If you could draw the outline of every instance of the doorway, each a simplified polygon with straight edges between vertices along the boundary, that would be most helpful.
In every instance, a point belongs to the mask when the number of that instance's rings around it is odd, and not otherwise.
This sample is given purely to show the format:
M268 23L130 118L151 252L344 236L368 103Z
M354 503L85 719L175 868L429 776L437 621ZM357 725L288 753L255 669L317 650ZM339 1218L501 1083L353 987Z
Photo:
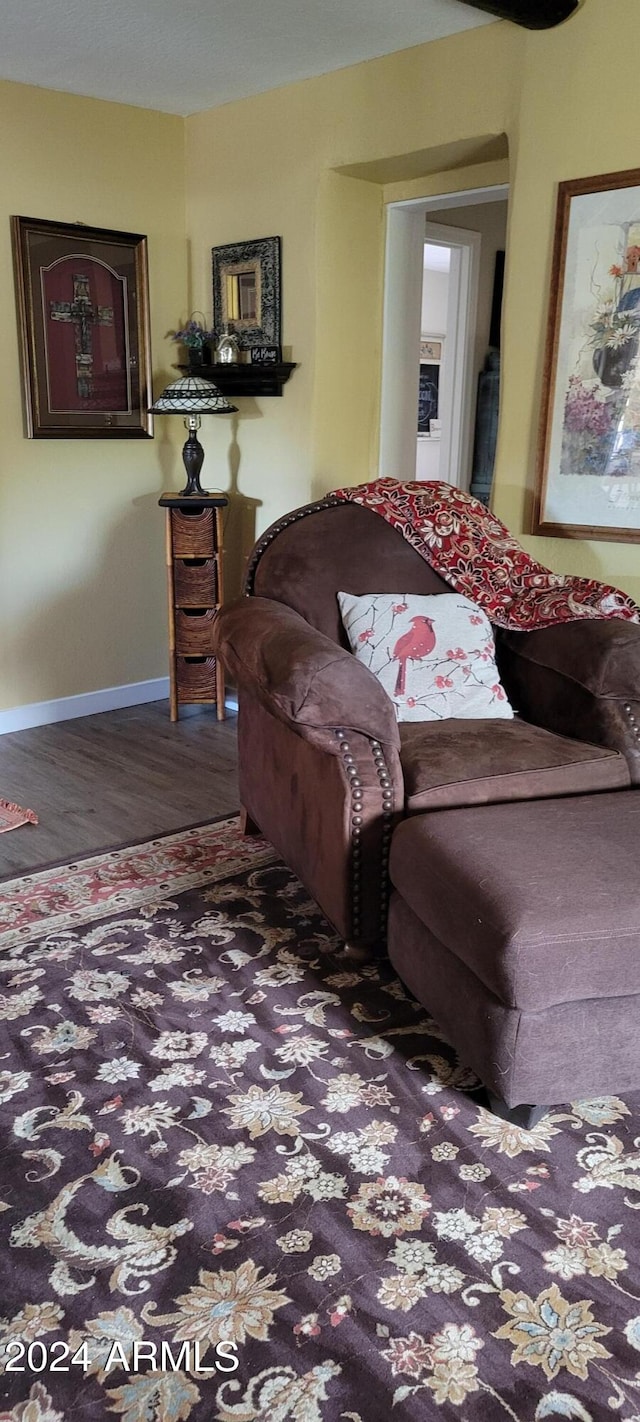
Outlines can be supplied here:
M493 291L496 248L505 243L508 187L504 185L388 205L384 295L380 451L379 472L403 479L442 479L468 491L471 480L478 380L486 356ZM430 315L425 303L425 248L431 248L431 261L446 273L446 317L441 300ZM432 293L445 283L435 275ZM433 414L434 397L437 402L437 415Z
M427 224L425 231L422 290L416 474L416 480L435 480L439 479L442 420L440 378L443 366L448 320L449 288L451 277L451 249L448 244L431 239Z

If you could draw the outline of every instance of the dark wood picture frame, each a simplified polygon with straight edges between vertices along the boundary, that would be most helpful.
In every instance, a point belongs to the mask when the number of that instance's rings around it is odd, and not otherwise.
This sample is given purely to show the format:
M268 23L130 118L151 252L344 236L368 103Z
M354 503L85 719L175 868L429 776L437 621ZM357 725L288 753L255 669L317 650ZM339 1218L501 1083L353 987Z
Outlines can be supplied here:
M29 438L144 438L153 436L151 366L147 253L147 239L141 234L15 216L11 219L26 433Z
M535 489L531 532L539 535L627 542L640 542L640 168L559 183L558 192Z
M212 249L213 303L213 326L218 338L226 322L231 322L241 348L246 349L256 346L281 346L281 237L270 237L222 245Z

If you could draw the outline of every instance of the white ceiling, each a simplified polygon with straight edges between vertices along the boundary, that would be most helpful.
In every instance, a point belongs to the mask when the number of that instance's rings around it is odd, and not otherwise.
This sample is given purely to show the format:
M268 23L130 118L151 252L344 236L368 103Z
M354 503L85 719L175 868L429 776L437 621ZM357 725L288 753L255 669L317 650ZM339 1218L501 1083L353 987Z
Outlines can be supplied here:
M0 0L0 78L184 115L495 21L461 0L319 0L107 0Z

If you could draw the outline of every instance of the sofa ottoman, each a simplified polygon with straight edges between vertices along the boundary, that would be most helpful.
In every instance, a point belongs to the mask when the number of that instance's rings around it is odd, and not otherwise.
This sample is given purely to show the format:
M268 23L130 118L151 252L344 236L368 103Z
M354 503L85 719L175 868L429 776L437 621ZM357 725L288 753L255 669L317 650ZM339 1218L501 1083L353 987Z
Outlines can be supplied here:
M391 896L388 931L388 954L400 977L441 1026L463 1061L475 1071L490 1093L492 1110L527 1125L544 1113L528 1109L640 1088L640 793L627 791L433 812L406 819L394 831L390 859Z

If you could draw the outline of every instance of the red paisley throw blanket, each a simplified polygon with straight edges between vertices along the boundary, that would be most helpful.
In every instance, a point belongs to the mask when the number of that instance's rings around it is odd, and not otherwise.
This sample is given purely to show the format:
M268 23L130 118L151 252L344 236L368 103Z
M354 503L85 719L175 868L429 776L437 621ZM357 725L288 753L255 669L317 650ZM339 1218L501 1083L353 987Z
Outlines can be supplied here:
M640 608L622 591L593 580L551 572L528 555L499 520L475 498L443 482L402 482L387 477L368 483L331 492L330 500L358 503L380 515L402 535L446 582L480 606L494 624L504 629L528 631L582 618L599 619L619 618L640 622Z

